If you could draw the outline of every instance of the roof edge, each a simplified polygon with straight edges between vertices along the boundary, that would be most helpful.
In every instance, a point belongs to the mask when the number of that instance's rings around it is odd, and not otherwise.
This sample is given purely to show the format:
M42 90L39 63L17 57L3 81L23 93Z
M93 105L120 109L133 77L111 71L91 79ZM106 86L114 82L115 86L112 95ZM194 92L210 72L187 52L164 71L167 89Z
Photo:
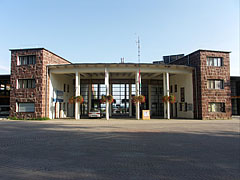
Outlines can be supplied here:
M47 51L52 54L66 61L71 64L73 63L60 56L45 48L41 47L42 48L25 48L13 49L9 49L9 51L17 51L32 50L43 50Z
M169 64L173 64L172 63L182 59L193 54L197 53L198 52L202 52L200 51L205 52L214 52L227 53L231 53L231 51L226 51L212 50L203 49L199 49L197 50L192 52L180 58L169 63Z

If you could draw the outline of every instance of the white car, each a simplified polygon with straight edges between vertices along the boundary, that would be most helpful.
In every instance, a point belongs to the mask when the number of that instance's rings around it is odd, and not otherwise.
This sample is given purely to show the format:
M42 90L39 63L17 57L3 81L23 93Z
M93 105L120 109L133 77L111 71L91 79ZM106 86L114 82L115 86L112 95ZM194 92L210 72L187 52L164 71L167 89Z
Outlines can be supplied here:
M91 118L101 118L101 113L99 109L91 109L89 113L88 112L88 117Z

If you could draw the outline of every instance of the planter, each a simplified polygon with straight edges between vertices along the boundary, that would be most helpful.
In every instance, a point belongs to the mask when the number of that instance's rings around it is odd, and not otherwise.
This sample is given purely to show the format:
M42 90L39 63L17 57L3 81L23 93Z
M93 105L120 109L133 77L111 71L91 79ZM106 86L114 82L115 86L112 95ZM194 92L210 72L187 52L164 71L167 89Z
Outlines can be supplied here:
M176 97L174 95L170 95L168 98L169 102L172 104L174 104L176 101Z
M81 96L73 96L70 98L69 99L69 103L72 104L73 104L77 102L78 103L83 104L84 100L83 96L79 95Z
M169 103L174 104L176 101L176 97L174 95L166 96L168 95L162 97L162 102L164 103L171 102Z
M168 96L167 95L162 97L162 101L163 103L167 103L168 101Z
M109 96L102 96L102 97L100 101L100 102L104 104L105 103L107 102L111 104L114 102L113 96L111 95L107 95Z
M145 103L146 99L144 95L141 95L137 96L132 96L132 101L135 105L138 101L141 105L141 103Z

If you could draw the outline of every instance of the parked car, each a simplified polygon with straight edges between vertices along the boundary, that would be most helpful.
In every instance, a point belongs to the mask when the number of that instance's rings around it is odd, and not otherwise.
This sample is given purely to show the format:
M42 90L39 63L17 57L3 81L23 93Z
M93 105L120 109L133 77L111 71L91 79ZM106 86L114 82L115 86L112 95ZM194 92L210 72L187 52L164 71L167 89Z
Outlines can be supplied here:
M99 109L91 109L89 113L88 112L88 117L91 118L101 118L101 116L102 118L101 113Z

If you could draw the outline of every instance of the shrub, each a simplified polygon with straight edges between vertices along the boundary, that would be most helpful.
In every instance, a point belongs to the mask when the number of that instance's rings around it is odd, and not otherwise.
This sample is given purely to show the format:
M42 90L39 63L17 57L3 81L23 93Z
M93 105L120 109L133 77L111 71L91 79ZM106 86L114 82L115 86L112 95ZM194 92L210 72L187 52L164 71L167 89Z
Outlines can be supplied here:
M15 117L8 117L9 120L38 120L36 121L40 120L38 121L46 120L50 120L50 118L46 117L32 118L25 119L23 118L18 118L14 116Z

